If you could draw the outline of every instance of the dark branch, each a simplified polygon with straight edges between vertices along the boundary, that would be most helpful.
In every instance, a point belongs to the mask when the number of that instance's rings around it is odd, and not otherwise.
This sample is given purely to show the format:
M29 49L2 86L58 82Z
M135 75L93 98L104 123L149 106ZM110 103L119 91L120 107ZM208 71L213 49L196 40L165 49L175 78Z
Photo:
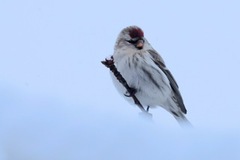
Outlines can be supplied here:
M121 84L125 87L127 91L133 99L135 104L139 107L142 111L147 113L147 112L142 105L135 95L135 92L133 92L133 88L129 87L129 86L126 81L122 76L118 70L117 69L115 65L114 66L114 61L112 56L111 55L111 59L105 59L105 61L101 61L102 65L103 64L112 71L114 75Z

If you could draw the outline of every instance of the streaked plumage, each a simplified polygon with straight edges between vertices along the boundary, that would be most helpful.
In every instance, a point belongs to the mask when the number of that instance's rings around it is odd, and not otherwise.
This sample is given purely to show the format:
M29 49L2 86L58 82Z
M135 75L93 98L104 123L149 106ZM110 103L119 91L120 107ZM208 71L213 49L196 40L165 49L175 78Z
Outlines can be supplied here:
M165 63L160 55L154 50L150 44L146 39L143 32L139 27L135 26L131 26L122 30L119 35L116 42L113 56L115 64L118 70L125 79L130 87L134 88L136 91L136 97L138 98L142 105L152 107L161 106L174 116L179 122L188 122L184 115L187 113L184 103L177 84L170 71L166 67ZM120 94L125 95L127 90L118 82L114 76L112 76L115 85L120 93ZM133 102L131 98L124 96L128 101Z

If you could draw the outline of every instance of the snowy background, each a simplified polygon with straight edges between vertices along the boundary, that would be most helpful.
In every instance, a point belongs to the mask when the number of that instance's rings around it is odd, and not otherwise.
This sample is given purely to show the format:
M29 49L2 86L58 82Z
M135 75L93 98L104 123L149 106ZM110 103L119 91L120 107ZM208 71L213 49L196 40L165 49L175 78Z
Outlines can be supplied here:
M98 160L169 159L187 159L204 160L227 159L236 160L240 159L240 108L239 104L240 76L240 20L240 2L236 0L190 1L154 1L132 0L113 1L41 0L0 0L0 160L78 160L83 159ZM130 25L139 25L145 32L145 36L156 50L160 52L177 81L184 99L188 112L187 116L194 126L192 130L182 130L173 117L161 108L152 110L153 120L149 121L140 118L138 108L127 103L116 91L111 81L108 70L99 62L113 53L113 47L117 36L121 29Z

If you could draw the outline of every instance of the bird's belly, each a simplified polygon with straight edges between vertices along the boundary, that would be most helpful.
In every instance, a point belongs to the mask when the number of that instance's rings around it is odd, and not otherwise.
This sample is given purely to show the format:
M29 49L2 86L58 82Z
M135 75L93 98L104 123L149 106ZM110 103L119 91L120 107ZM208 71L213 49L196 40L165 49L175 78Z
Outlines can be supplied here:
M151 70L148 72L146 67L146 71L145 71L140 67L132 68L127 66L126 64L123 68L119 67L118 66L118 70L127 82L129 86L135 89L136 89L136 96L141 103L142 105L149 106L162 106L170 95L171 91L169 87L168 81L166 82L164 78L165 74L158 71ZM126 94L126 90L124 86L118 82L119 81L115 78L113 74L112 73L112 78L117 89L120 93L122 95ZM128 97L124 96L126 100L132 103L133 103L132 97Z

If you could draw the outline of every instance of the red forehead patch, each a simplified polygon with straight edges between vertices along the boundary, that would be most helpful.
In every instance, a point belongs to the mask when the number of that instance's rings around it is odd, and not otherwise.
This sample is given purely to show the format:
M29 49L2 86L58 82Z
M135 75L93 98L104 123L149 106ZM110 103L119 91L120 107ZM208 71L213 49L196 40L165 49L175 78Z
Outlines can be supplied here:
M143 31L139 28L132 28L129 30L129 34L131 38L144 37L144 35Z

